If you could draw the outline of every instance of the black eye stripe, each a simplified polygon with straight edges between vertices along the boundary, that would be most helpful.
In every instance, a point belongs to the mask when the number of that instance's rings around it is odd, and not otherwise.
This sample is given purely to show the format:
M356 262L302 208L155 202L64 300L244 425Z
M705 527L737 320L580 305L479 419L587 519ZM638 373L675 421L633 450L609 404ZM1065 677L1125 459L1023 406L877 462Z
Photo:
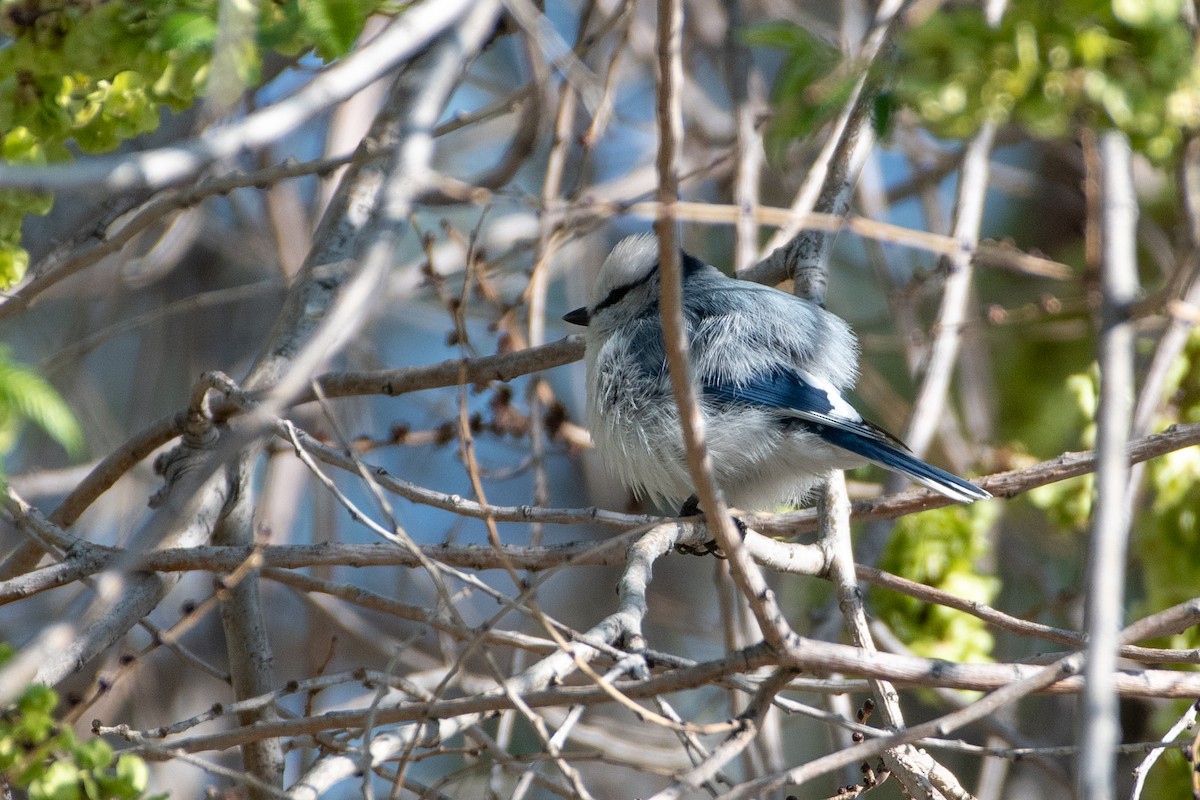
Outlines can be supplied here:
M614 305L626 296L629 292L638 287L647 284L657 273L658 268L657 263L647 274L637 281L617 287L610 291L606 297L591 310L592 314Z
M614 305L619 302L631 291L647 283L657 275L660 266L656 263L644 276L636 281L612 289L605 298L590 310L592 314ZM680 253L684 279L705 268L704 262L681 250Z

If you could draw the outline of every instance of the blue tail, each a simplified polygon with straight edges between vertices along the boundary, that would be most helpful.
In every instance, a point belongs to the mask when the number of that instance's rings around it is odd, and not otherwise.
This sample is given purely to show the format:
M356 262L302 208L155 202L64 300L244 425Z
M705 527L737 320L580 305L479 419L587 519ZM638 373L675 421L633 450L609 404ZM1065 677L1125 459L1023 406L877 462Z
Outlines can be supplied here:
M822 438L831 444L854 453L884 468L904 474L919 483L957 501L967 503L992 497L990 493L961 478L917 458L910 453L879 439L840 428L825 426L818 432Z
M772 410L793 418L827 442L862 457L875 464L908 476L917 482L959 502L967 503L991 497L990 493L957 476L924 462L912 455L898 439L872 423L865 421L828 379L795 368L777 368L743 381L713 380L702 384L705 396L721 402Z

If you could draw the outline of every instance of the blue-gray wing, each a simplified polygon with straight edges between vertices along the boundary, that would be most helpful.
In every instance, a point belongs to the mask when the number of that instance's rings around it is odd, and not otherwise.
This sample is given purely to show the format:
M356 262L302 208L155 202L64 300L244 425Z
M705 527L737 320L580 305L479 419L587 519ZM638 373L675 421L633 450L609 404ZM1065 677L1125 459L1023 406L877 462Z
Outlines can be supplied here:
M740 382L720 381L707 382L701 387L705 397L721 403L741 404L775 411L800 423L808 430L830 444L855 454L882 467L905 474L920 483L962 503L987 498L990 494L967 481L917 458L895 437L861 417L829 381L799 370L777 369Z

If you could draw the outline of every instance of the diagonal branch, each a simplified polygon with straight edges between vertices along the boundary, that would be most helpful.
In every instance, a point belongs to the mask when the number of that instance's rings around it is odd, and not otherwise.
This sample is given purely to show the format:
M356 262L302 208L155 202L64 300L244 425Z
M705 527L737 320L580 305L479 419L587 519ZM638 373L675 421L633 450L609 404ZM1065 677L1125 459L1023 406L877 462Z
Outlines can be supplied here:
M796 279L796 293L824 306L828 258L832 250L833 237L804 231L805 219L816 207L838 218L848 210L853 188L863 164L875 141L873 114L874 92L867 89L871 66L883 51L905 0L885 0L879 6L859 54L861 74L851 91L849 98L790 208L790 220L772 236L765 249L771 253L761 262L738 276L773 285L789 277Z
M946 259L947 271L942 300L934 330L934 341L929 353L925 374L914 403L914 412L904 439L913 452L919 457L925 453L942 418L967 316L973 277L972 260L980 234L985 196L988 188L989 160L995 133L995 123L987 122L970 142L964 157L957 198L953 236L958 244L957 250Z

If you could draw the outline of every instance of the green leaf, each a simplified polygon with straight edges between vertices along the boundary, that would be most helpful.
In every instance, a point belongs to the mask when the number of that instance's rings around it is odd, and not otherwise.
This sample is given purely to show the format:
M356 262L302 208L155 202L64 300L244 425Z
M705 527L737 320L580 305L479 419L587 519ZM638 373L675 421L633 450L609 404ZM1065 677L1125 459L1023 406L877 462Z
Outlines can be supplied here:
M34 684L25 690L18 702L18 710L23 714L39 714L50 715L58 705L58 695L49 687L39 684Z
M329 60L345 55L352 47L362 29L370 9L368 4L354 0L301 0L300 7L305 29L311 34L317 54L324 59Z
M127 789L127 793L120 796L125 797L136 797L145 791L149 781L149 772L145 762L142 758L129 754L123 754L117 759L116 770L116 776Z
M9 361L6 353L0 352L0 416L6 415L28 420L37 425L74 457L82 453L83 435L75 416L53 387L33 371Z
M80 782L80 771L68 762L62 761L56 761L50 765L44 773L30 782L28 792L30 800L84 800Z
M20 126L4 135L0 149L0 154L6 161L16 164L29 164L40 165L46 163L45 152L37 138L30 129L24 126Z
M1180 18L1180 0L1067 0L1049 4L1038 0L1012 0L999 26L988 25L977 5L943 9L899 36L899 61L894 84L902 104L914 110L936 135L967 138L985 121L1021 123L1032 135L1046 138L1072 136L1081 125L1115 128L1126 133L1135 148L1159 165L1173 158L1185 136L1200 124L1200 105L1193 100L1200 78L1195 67L1196 46Z
M217 0L180 0L85 2L22 2L0 0L0 11L27 4L37 14L0 13L0 133L0 159L14 164L69 161L74 147L90 153L108 152L132 137L157 129L163 105L177 111L191 107L212 73L213 49L218 37ZM249 31L231 44L233 74L251 89L261 81L261 46L291 57L315 48L324 59L340 57L351 49L370 14L387 5L379 0L274 0L255 4L258 12L248 12ZM21 280L29 259L21 244L20 231L23 215L47 213L53 198L47 194L0 192L0 289ZM399 13L394 3L389 13Z
M794 23L779 21L769 21L748 26L740 31L740 37L745 44L756 46L772 47L795 52L812 53L823 50L828 55L836 59L836 49Z
M894 112L897 106L893 93L886 91L881 91L873 100L873 127L877 138L882 139L889 135Z
M219 28L215 19L200 11L188 10L172 14L165 19L160 35L164 47L169 50L195 51L210 48L216 40Z
M29 258L28 253L25 249L8 242L0 242L0 286L7 288L12 286L21 280L28 268Z
M1113 0L1112 5L1114 16L1122 22L1132 27L1144 27L1152 25L1179 21L1182 5L1182 0Z
M773 117L766 137L768 151L774 159L779 157L789 142L806 136L837 113L858 80L857 74L835 72L842 60L837 49L795 24L783 22L769 22L748 27L741 32L741 38L749 44L777 48L784 51L785 59L774 81L772 92Z
M79 767L86 770L95 770L108 768L112 762L114 754L111 746L101 738L97 737L80 743L74 748L75 760Z

